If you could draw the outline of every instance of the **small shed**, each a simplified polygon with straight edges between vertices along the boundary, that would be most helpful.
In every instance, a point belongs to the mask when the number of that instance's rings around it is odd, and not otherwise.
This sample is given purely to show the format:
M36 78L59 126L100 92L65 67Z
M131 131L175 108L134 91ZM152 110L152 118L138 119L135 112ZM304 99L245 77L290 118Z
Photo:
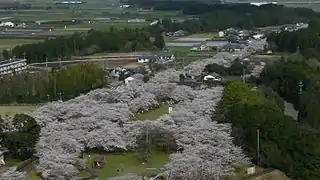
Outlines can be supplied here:
M128 84L130 82L136 80L132 77L129 77L125 79L125 84Z
M213 75L209 75L205 76L203 80L206 81L211 81L209 80L214 81L221 81L221 79L218 75L214 74Z

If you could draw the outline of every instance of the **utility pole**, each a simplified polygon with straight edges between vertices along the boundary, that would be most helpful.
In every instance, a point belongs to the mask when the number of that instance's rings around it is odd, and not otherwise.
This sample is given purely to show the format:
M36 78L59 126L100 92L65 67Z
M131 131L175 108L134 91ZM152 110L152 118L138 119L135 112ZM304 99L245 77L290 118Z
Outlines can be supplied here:
M62 92L57 93L59 94L59 98L61 102L62 100Z
M245 68L243 66L242 71L243 69L243 74L242 77L243 75L242 80L244 84L245 82Z
M260 131L261 130L257 129L257 165L259 165L260 161Z
M74 38L73 43L74 48L74 52L77 56L76 45L76 40Z
M48 58L46 57L45 61L46 59L46 70L48 67Z
M300 110L301 98L303 91L303 87L304 85L302 81L300 80L298 83L299 90L298 93L298 107ZM300 117L300 113L299 113L297 118L299 122L301 120Z
M299 90L298 95L299 93L299 99L301 97L303 89L303 85L304 86L302 81L300 80L298 83Z
M47 101L50 102L50 96L51 95L47 94Z
M146 129L146 146L145 159L146 163L148 161L149 153L149 128L147 124Z

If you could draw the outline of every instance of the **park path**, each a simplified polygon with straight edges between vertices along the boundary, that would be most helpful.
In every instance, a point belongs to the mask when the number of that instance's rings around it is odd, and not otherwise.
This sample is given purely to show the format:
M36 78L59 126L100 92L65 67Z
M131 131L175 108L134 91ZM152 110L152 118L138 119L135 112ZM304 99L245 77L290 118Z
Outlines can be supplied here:
M295 120L299 119L298 118L298 111L294 109L294 108L293 104L288 102L284 101L285 108L284 110L284 114L291 117Z

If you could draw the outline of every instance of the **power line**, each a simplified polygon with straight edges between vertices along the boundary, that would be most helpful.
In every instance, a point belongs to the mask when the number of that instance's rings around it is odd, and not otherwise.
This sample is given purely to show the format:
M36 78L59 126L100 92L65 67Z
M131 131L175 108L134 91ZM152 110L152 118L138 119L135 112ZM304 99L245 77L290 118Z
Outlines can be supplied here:
M259 165L260 161L260 131L261 130L257 129L257 165Z

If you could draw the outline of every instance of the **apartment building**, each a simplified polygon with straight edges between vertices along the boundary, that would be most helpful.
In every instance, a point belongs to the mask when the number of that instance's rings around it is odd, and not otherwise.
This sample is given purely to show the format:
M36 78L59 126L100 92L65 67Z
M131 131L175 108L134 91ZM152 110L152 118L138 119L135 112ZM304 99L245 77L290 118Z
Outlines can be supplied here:
M5 75L14 73L18 73L23 71L27 69L27 64L26 59L10 59L8 60L0 61L0 75Z

